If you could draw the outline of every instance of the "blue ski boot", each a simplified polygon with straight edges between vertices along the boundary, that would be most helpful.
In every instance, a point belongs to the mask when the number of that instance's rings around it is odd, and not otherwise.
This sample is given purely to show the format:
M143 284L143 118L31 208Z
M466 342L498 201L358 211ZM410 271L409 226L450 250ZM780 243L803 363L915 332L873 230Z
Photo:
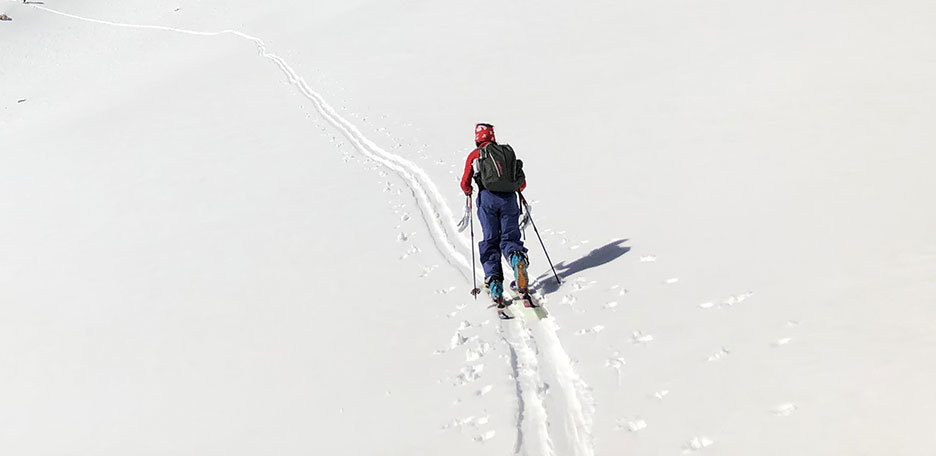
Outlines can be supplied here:
M494 302L498 304L498 307L502 307L504 303L503 292L503 282L497 279L493 279L488 283L488 287L491 297Z
M505 309L507 305L504 298L503 291L503 284L502 280L493 278L486 281L486 283L488 290L493 302L492 306L496 308L498 317L503 320L508 320L513 318L512 316L506 313Z

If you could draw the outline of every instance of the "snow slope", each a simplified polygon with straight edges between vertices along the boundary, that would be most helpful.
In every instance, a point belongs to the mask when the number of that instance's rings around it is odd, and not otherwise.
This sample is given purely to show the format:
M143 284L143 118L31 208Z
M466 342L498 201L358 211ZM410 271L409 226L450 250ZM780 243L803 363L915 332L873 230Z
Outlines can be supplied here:
M936 443L927 427L936 399L931 389L936 341L927 323L936 315L936 249L931 181L934 107L933 6L924 2L667 3L595 2L590 4L396 1L297 2L117 1L0 4L13 21L0 23L0 214L0 310L0 386L0 448L8 454L620 454L923 454ZM471 299L470 241L452 226L464 200L456 185L476 121L492 122L525 159L535 220L565 284L557 286L532 230L527 241L548 319L518 308L521 319L500 323L483 302Z

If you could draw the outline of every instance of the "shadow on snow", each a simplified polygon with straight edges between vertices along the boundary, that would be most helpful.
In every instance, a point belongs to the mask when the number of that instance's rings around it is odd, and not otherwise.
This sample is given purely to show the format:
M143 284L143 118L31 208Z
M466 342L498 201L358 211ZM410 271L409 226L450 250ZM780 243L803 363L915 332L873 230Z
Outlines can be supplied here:
M574 275L585 270L600 266L610 262L620 257L631 250L631 247L622 245L629 240L627 239L613 241L592 251L582 257L569 263L561 262L555 265L557 273L563 281L567 280ZM537 277L536 282L542 284L539 288L544 294L552 293L559 289L559 285L553 276L552 271L548 270L547 272Z

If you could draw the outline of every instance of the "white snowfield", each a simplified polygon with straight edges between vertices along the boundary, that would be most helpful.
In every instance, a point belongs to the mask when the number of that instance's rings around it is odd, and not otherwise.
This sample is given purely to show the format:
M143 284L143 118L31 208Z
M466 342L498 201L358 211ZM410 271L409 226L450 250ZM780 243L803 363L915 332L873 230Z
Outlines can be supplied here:
M0 454L21 455L415 455L923 455L936 448L932 425L936 411L936 210L936 128L936 3L919 1L867 2L555 2L312 1L0 1L0 59ZM563 283L558 285L534 231L526 232L541 313L511 305L515 320L500 321L483 297L472 299L471 239L454 226L466 200L457 186L476 122L490 122L525 162L534 219Z

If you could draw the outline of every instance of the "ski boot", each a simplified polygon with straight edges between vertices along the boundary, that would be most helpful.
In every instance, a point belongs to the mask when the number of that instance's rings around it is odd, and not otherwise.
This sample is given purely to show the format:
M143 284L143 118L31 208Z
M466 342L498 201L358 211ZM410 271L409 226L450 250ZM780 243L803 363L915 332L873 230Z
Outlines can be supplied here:
M501 308L505 307L504 301L503 288L503 281L496 279L488 281L487 285L492 301L497 304L497 308Z
M516 279L516 289L522 294L528 294L528 289L529 281L527 271L527 266L529 265L529 261L526 255L520 251L513 251L508 257Z
M510 254L510 263L513 268L515 277L515 286L524 303L525 307L535 308L539 306L533 299L529 291L529 282L527 270L529 263L527 256L523 253L519 251L515 251Z
M504 310L507 306L504 296L503 289L503 282L499 279L493 278L486 281L487 288L493 303L491 305L497 309L498 317L505 320L513 318L507 314Z

